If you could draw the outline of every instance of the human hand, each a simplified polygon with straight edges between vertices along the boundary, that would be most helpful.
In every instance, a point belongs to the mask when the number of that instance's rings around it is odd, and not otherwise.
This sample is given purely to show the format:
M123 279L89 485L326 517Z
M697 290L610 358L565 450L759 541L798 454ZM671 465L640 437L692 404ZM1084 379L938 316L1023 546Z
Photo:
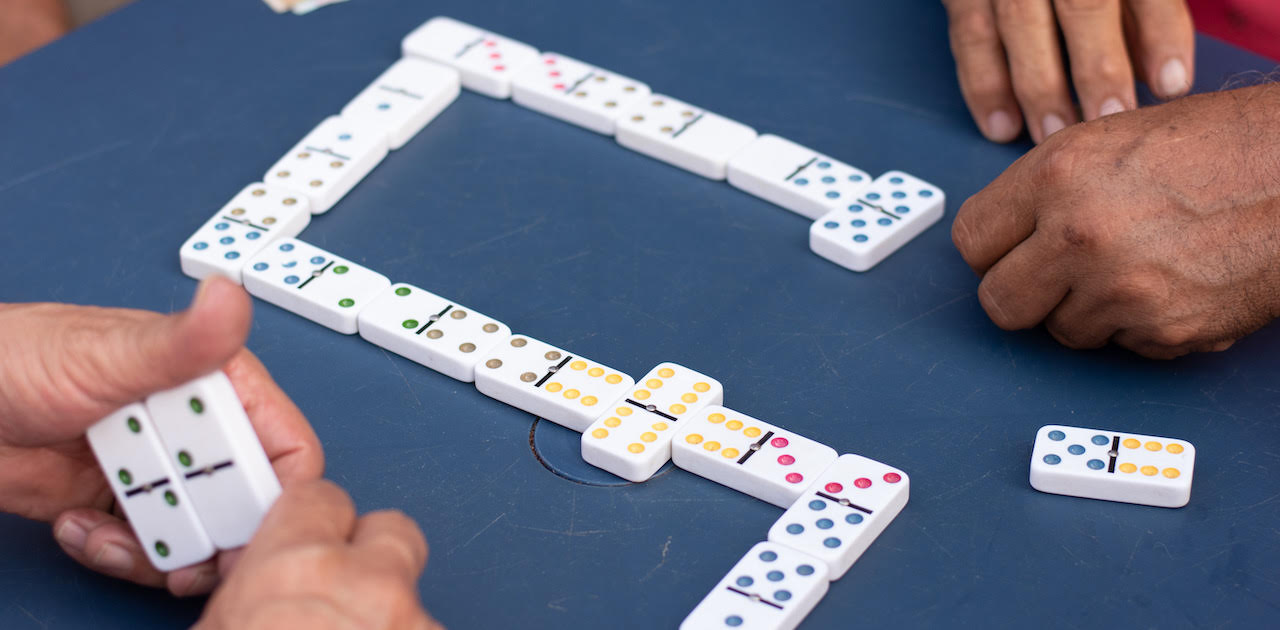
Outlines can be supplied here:
M224 552L209 561L165 574L153 568L127 522L108 512L114 497L84 437L86 429L113 411L157 391L175 387L220 368L228 375L282 484L317 478L323 473L323 454L317 438L298 408L274 382L262 364L244 346L252 315L248 294L225 279L217 278L202 283L189 310L169 316L147 311L52 304L0 304L0 510L52 523L56 540L69 555L86 566L109 575L152 586L165 586L177 596L209 592L234 561L238 552Z
M977 296L995 324L1011 331L1043 323L1056 340L1071 348L1097 348L1110 341L1151 358L1170 358L1195 351L1224 350L1236 340L1280 316L1280 126L1273 112L1280 111L1280 85L1262 86L1193 97L1084 124L1065 130L1030 152L962 206L955 219L951 235L963 258L982 277Z
M195 630L306 628L314 630L443 630L424 612L415 585L425 565L429 548L415 523L400 512L382 511L357 518L353 504L344 491L328 481L300 483L284 491L239 560L237 571L215 592Z
M980 130L990 140L1007 143L1020 135L1024 121L1035 143L1079 120L1068 89L1074 85L1086 121L1137 107L1134 86L1135 72L1158 97L1170 99L1190 90L1194 66L1194 30L1185 0L942 0L949 15L951 44L962 94ZM1069 84L1059 44L1059 30L1065 41L1072 76Z

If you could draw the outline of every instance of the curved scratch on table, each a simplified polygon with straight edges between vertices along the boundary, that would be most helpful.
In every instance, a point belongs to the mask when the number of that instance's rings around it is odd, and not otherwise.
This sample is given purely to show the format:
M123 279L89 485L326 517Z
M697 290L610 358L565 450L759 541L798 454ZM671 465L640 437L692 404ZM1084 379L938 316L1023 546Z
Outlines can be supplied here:
M26 173L0 184L0 192L4 192L19 185L79 162L119 149L132 143L129 139L100 146L82 153L77 154L54 163Z

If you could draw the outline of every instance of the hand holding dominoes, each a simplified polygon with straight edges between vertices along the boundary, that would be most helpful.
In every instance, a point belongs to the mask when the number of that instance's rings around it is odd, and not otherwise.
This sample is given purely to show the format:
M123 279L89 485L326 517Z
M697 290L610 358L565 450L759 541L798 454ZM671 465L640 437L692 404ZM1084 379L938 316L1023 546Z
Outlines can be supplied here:
M196 551L214 544L206 534L186 539L202 503L209 504L207 489L178 479L194 474L193 482L225 481L233 475L204 475L203 456L217 457L212 443L186 451L194 466L183 472L179 452L166 459L164 444L140 401L159 393L182 394L192 380L221 368L227 375L221 379L256 428L261 449L285 482L318 477L324 465L320 446L307 421L252 354L243 349L250 318L249 300L243 291L221 278L204 283L188 311L168 316L143 311L50 304L0 305L0 346L6 349L0 368L0 470L7 471L0 489L0 510L52 523L60 546L77 561L103 573L187 595L210 590L218 579L217 565L212 559L166 573L153 567L201 555ZM106 440L130 439L128 447L90 452L85 430L106 428ZM113 489L132 522L126 522L110 514ZM160 514L160 518L133 519L133 515ZM99 472L100 466L113 470L109 480ZM210 397L207 413L217 411Z

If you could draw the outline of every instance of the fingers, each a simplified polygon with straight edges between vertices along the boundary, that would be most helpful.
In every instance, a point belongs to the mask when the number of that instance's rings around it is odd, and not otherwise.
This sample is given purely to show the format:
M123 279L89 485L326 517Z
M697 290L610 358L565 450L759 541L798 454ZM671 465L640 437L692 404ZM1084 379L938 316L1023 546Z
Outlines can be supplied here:
M54 521L53 530L56 542L71 557L88 568L113 577L152 587L167 587L174 595L187 596L208 593L217 583L217 573L213 560L165 574L153 568L134 533L126 522L104 512L89 508L80 508L64 512Z
M957 213L952 230L953 241L963 258L978 275L984 274L1002 257L1033 233L1036 223L1034 187L1038 183L1027 180L1029 154L1016 162L993 182L966 201Z
M1107 310L1096 300L1080 292L1071 292L1049 315L1045 321L1047 331L1061 344L1071 349L1093 349L1103 347L1117 331L1118 326L1113 322Z
M980 130L989 139L996 142L1009 142L1016 138L1022 131L1022 115L1013 92L1004 49L997 30L994 14L990 0L949 0L945 2L948 11L951 48L956 61L958 79L963 97Z
M292 546L345 544L349 540L356 521L355 507L349 496L335 484L324 480L295 483L284 491L267 515L241 559L241 563L249 562L258 557L265 557Z
M1130 13L1135 65L1141 77L1158 97L1168 99L1185 94L1191 87L1194 74L1194 29L1188 7L1183 0L1127 0Z
M410 582L415 582L424 570L428 554L427 543L416 523L401 512L395 511L382 511L368 514L357 521L352 543L356 552L380 566L391 568Z
M1057 263L1059 251L1049 245L1049 239L1034 234L1001 259L985 275L978 289L979 299L992 321L1005 330L1017 330L1036 326L1057 307L1069 290L1069 279Z
M1121 12L1121 0L1053 0L1060 25L1064 33L1071 64L1072 79L1086 120L1133 109L1136 105L1132 71L1128 55Z
M1024 115L1033 140L1038 143L1059 130L1078 121L1071 101L1059 46L1057 26L1049 0L995 0L996 23L1007 53L1014 93Z
M313 429L303 414L272 378L263 364L248 350L242 349L224 368L258 436L259 440L283 486L288 487L294 482L320 479L324 469L323 449Z

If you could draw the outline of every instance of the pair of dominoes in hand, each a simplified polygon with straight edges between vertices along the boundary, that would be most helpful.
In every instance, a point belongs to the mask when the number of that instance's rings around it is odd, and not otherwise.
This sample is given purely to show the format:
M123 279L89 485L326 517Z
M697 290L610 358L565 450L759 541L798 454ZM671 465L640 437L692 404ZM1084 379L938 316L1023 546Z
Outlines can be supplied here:
M726 180L737 188L814 220L810 230L810 248L817 254L853 271L866 271L942 218L946 197L940 189L905 173L892 171L874 179L861 170L780 137L758 134L753 128L669 96L652 93L649 85L555 52L540 53L532 46L441 16L421 25L402 40L403 55L428 59L457 69L464 87L497 99L511 98L516 104L614 138L620 145L714 180Z
M231 549L246 545L282 489L229 379L220 371L121 408L91 427L86 436L95 456L151 563L160 571L169 571L207 560L219 549Z

